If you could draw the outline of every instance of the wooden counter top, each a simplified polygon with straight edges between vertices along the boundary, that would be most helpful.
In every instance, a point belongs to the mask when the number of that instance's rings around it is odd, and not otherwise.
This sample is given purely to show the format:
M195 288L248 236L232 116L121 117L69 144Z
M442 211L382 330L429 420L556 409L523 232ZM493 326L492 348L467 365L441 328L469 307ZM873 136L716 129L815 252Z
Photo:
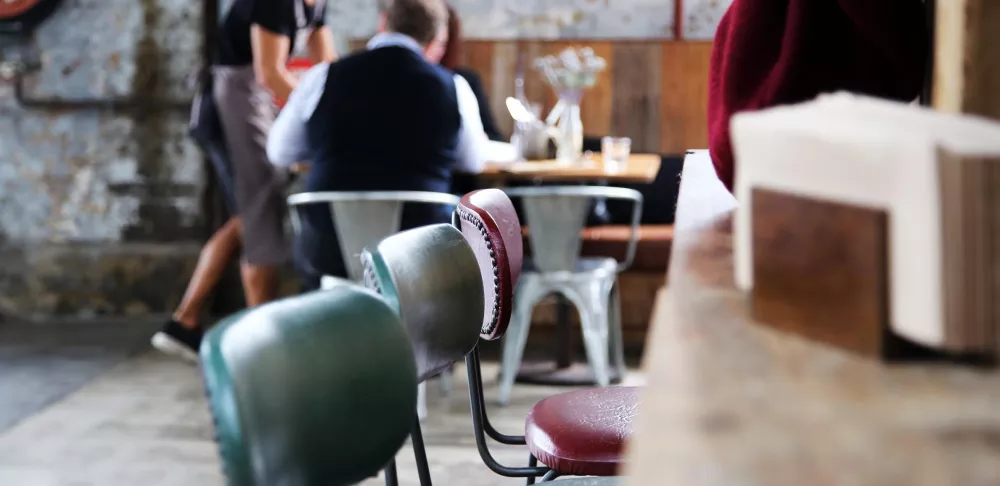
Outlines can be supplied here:
M506 163L487 163L481 176L517 180L525 180L536 179L553 182L557 181L627 183L649 183L655 179L661 164L660 156L653 154L631 154L627 162L621 167L613 169L605 166L600 153L594 153L591 158L580 163L571 165L557 162L555 160Z
M866 485L893 486L1000 485L1000 372L947 364L904 364L886 365L756 325L748 316L745 297L733 285L730 215L736 203L716 178L706 153L689 154L683 171L668 285L658 295L643 365L647 375L633 441L628 449L627 485L744 486Z
M656 178L661 164L661 157L654 154L632 154L624 165L613 169L604 165L600 152L592 155L590 159L577 164L565 164L553 160L513 162L487 162L483 172L477 175L488 179L515 180L536 180L548 182L639 183L650 183ZM296 174L307 174L311 168L307 163L292 164L289 171Z

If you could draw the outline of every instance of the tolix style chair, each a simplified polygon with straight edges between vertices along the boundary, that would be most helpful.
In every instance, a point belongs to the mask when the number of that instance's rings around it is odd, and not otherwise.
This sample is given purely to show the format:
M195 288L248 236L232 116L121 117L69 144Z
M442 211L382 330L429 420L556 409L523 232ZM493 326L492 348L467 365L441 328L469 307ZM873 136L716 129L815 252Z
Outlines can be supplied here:
M520 263L520 226L510 201L500 190L472 192L463 199L453 221L461 230L439 226L419 228L390 237L363 255L367 286L378 289L403 316L404 326L421 328L421 335L409 335L416 354L434 349L448 331L440 324L442 320L428 313L433 308L454 309L446 313L468 328L452 323L463 334L471 331L480 339L496 339L502 336L512 313L511 301ZM612 474L619 460L621 445L631 432L631 417L596 407L586 411L582 403L570 408L578 414L552 414L550 405L561 406L558 402L542 400L527 423L528 437L501 434L489 422L486 412L478 350L474 342L471 351L464 355L469 376L470 401L475 438L480 455L487 467L501 476L525 478L531 485L538 477L547 482L563 474ZM531 453L528 467L511 467L500 464L490 454L486 440L487 436L501 443L527 446ZM576 478L557 481L564 486L600 486L616 484L616 478ZM599 400L612 400L618 395L634 397L634 389L600 389L605 395ZM481 314L471 314L468 308L474 298L466 293L471 286L480 292ZM428 256L440 252L453 253L448 270ZM572 394L560 395L560 403L579 401L592 404L596 398ZM589 441L575 453L565 451L565 439ZM413 292L395 290L400 286L422 286L418 300ZM446 272L447 278L420 276ZM545 457L544 466L537 465L536 454ZM421 477L421 485L429 485L429 478ZM546 440L553 440L552 445L542 444Z
M421 191L360 191L354 192L331 191L327 192L308 192L291 195L286 199L291 211L292 226L296 234L300 234L302 225L299 212L303 207L316 204L328 204L334 221L334 226L348 277L352 281L361 282L363 271L358 257L365 247L376 244L384 238L400 231L400 227L404 204L432 204L453 207L458 204L460 197L451 194Z
M606 388L611 382L610 366L618 377L625 373L624 346L621 325L621 308L617 282L618 274L630 267L635 255L642 212L642 195L637 191L623 188L590 186L544 186L507 189L503 191L509 196L519 199L528 224L531 258L526 260L517 286L509 332L504 340L500 377L499 401L501 405L507 405L521 363L529 332L533 308L546 296L554 293L563 295L578 310L586 354L597 384ZM630 233L624 260L619 262L612 258L580 257L581 234L591 207L597 200L619 200L632 202Z
M348 485L360 482L386 468L405 441L414 422L417 376L412 348L394 310L374 293L355 284L340 284L331 289L288 298L233 315L212 329L201 346L202 371L215 425L216 436L228 484L241 486L283 484L310 486Z
M384 238L400 231L404 204L444 205L453 208L459 201L459 197L452 194L420 191L386 191L352 192L331 191L299 193L288 197L287 202L291 210L292 227L297 235L302 233L302 225L299 211L307 206L328 203L347 276L350 280L360 283L364 276L359 256L365 247L376 244ZM426 384L420 383L418 403L418 415L421 420L427 417L426 398ZM447 395L450 391L450 381L446 369L441 379L442 394ZM333 276L323 276L321 282L321 289L336 284Z

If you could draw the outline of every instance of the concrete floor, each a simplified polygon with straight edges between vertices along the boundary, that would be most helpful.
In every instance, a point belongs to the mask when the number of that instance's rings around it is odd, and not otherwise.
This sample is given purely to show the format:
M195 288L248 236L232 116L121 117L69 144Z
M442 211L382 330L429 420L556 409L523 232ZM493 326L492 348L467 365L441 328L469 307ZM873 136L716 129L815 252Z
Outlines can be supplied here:
M161 356L142 345L131 349L140 353L130 358L121 358L130 346L116 348L117 365L87 365L96 358L78 359L78 368L89 371L74 375L75 390L59 399L59 393L29 393L30 383L16 384L26 379L58 382L69 373L62 347L49 348L47 358L22 361L0 359L4 375L0 375L0 419L12 396L22 416L27 407L37 409L6 428L0 421L0 486L161 486L224 485L198 368ZM489 471L479 459L472 434L463 366L456 366L451 396L443 398L435 381L428 390L430 415L423 429L435 482L485 486L523 484L523 480L502 478ZM490 407L490 418L501 431L521 434L525 414L537 400L566 389L517 385L510 407ZM397 459L401 485L417 485L412 450L405 445ZM522 447L495 445L495 455L503 464L524 465L528 455ZM484 364L488 401L495 393L496 364ZM4 340L0 344L0 358L14 345ZM630 374L625 383L641 385L642 377ZM381 478L372 478L363 485L383 485ZM2 377L20 373L16 381ZM44 371L46 363L61 363ZM34 373L23 371L34 365Z
M94 323L72 322L39 325L0 321L0 432L44 407L64 397L147 347L149 337L160 323L155 321L119 323Z

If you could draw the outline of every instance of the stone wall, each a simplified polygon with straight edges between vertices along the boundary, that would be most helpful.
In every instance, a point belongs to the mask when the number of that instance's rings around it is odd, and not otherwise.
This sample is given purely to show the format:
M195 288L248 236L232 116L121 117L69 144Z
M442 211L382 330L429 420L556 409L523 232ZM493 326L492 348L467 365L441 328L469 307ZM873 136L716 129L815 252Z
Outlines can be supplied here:
M669 39L675 37L675 22L676 2L682 2L682 38L690 40L711 40L720 18L733 0L449 0L463 19L463 35L468 39L507 40L523 38L538 39ZM329 0L330 22L338 35L350 38L368 38L374 33L377 16L376 2L372 0Z
M201 156L186 137L186 111L152 110L149 106L122 111L84 109L57 111L24 107L15 99L13 83L0 83L0 311L25 315L134 313L163 308L167 301L175 301L198 245L191 243L201 235L201 194L205 178ZM25 95L33 99L85 99L140 96L152 103L190 100L191 94L184 80L202 61L201 2L180 2L173 0L69 0L35 32L33 42L42 53L43 68L25 79ZM160 286L126 298L129 287ZM68 278L62 284L54 285L61 272Z
M201 196L206 176L199 152L185 137L187 112L144 109L121 111L28 109L16 102L13 85L0 82L0 313L30 317L124 315L166 312L178 301L196 257L202 233ZM65 0L59 10L36 31L33 41L43 54L43 68L25 80L25 93L32 98L84 99L140 96L158 103L189 100L192 94L183 81L202 63L202 2L169 0ZM679 9L674 0L451 0L463 17L466 36L471 39L666 39L674 37L676 10L682 12L683 38L708 39L731 0L685 0ZM347 39L371 36L376 23L375 0L329 0L330 23L343 49Z

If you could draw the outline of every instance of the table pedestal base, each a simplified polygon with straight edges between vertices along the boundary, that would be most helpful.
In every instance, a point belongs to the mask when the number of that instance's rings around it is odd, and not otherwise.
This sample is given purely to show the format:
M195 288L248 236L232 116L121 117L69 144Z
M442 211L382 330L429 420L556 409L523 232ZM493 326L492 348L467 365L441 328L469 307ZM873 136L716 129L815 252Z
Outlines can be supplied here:
M596 382L590 366L585 363L574 363L567 367L560 367L554 362L529 362L522 365L516 378L517 383L558 386L595 386ZM609 369L610 380L613 385L621 382L622 376L613 369Z

